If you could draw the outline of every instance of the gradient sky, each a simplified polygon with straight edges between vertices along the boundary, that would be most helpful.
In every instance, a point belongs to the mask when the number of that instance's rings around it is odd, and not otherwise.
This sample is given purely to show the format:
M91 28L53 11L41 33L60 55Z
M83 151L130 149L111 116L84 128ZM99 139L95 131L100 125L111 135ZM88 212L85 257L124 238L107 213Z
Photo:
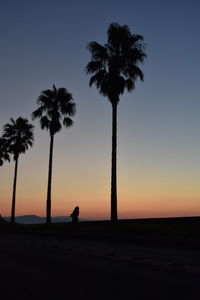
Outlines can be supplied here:
M52 215L69 215L75 206L80 205L81 218L110 218L110 175L111 143L111 104L98 93L95 87L88 87L89 78L83 70L90 59L86 46L88 42L95 40L101 43L106 43L106 32L110 22L117 22L121 25L127 24L133 32L144 36L148 58L142 68L145 78L143 83L137 82L135 91L130 94L126 93L121 97L118 112L118 205L120 218L200 215L200 88L199 81L200 59L200 5L198 0L183 1L179 0L101 1L1 0L0 21L0 35L1 39L0 56L0 128L12 118L25 117L31 121L31 113L36 107L36 100L42 90L51 88L53 83L58 87L65 87L72 93L77 105L77 113L74 119L75 125L56 134L54 152L52 198ZM40 129L38 120L35 120L35 143L33 148L20 156L17 191L16 215L29 214L45 215L49 144L49 133ZM0 214L10 215L14 165L13 161L0 168Z

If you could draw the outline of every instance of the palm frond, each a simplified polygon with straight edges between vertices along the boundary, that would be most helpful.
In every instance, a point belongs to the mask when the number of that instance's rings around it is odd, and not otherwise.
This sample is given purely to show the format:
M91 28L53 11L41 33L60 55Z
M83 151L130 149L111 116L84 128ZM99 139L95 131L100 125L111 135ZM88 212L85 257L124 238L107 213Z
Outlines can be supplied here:
M125 76L135 81L138 77L141 79L142 82L144 78L144 75L140 68L134 65L129 65L128 67L127 65L127 69L126 67L122 72Z
M32 113L32 118L34 121L34 119L42 117L42 116L46 109L45 105L43 105L41 106Z
M101 61L93 61L89 62L85 68L87 74L91 74L102 70L103 68L104 70L104 63Z
M92 86L92 84L96 84L97 88L99 88L103 80L104 82L105 78L106 80L107 74L106 70L103 70L99 71L93 75L90 79L89 85Z
M136 47L140 48L140 47L144 49L145 48L145 44L143 43L144 37L142 35L136 34L132 34L130 37L130 44L132 47Z
M7 140L3 138L0 138L0 166L2 166L5 160L6 161L10 161L9 149L8 146L9 146Z
M60 107L61 112L64 116L66 115L70 116L74 116L76 112L76 104L73 102L70 102L66 103L62 103L62 105Z
M137 47L133 48L132 47L128 53L127 58L128 56L128 61L133 62L131 63L136 65L140 63L143 63L146 57L146 56L145 52L141 49Z
M125 82L125 87L127 88L128 92L131 92L135 87L134 81L133 80L129 78L129 80L128 78Z
M50 121L47 116L43 116L40 120L41 129L47 129L47 131L50 127Z
M103 61L108 59L107 51L106 47L105 47L94 41L95 42L92 42L88 43L87 48L91 54L93 60L99 60Z
M67 128L72 126L73 124L73 120L71 118L67 117L66 116L63 120L63 125Z

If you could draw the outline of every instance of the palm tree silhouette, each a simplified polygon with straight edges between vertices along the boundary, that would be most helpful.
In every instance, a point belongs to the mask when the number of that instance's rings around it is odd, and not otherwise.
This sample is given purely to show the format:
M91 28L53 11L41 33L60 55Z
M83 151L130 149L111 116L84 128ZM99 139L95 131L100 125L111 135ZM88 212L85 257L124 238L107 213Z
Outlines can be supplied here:
M87 48L91 54L91 61L86 65L86 74L94 74L90 79L89 85L95 84L100 93L110 101L112 106L112 156L111 179L111 218L112 222L116 222L118 220L117 207L117 107L120 97L126 89L130 93L135 87L135 82L138 77L143 81L143 73L138 66L140 62L142 64L146 56L145 52L145 46L143 42L143 36L131 33L129 28L127 25L121 26L117 23L111 23L107 31L108 39L106 44L102 45L94 41L88 44Z
M49 160L48 183L47 191L46 214L46 222L47 224L51 223L51 192L52 170L53 151L54 139L54 135L61 130L63 124L67 128L73 125L73 121L70 117L75 115L76 109L76 105L73 99L72 94L68 92L66 88L56 88L54 84L52 89L43 90L37 100L39 108L35 110L32 114L32 119L40 118L41 129L49 130L50 136L50 145Z
M33 145L33 130L34 126L28 122L28 120L21 117L19 117L19 118L15 120L11 118L9 123L5 124L4 126L3 133L3 137L6 141L6 143L8 147L8 152L13 155L13 158L15 162L14 180L13 185L12 207L11 212L11 223L15 223L15 213L16 191L17 176L18 166L18 162L19 156L21 153L25 153L28 148Z
M6 140L4 138L0 138L0 166L2 166L4 162L4 161L8 160L6 161L10 161L10 158L8 150L8 146Z

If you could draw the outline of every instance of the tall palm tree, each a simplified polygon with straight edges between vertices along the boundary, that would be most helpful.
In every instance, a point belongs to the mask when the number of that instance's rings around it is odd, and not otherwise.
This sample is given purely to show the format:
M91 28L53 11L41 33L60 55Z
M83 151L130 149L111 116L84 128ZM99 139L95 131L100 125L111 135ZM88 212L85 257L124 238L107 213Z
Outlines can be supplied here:
M4 162L4 161L8 160L6 161L10 161L10 158L8 150L7 144L5 139L1 137L0 140L0 166L2 166Z
M5 124L3 131L3 137L6 141L8 148L9 153L13 155L13 158L15 162L15 169L14 173L13 190L12 202L11 217L11 223L15 223L15 214L16 192L17 175L18 167L18 163L19 155L26 152L27 151L30 145L32 148L33 142L33 130L34 126L28 122L28 120L21 117L19 117L19 118L15 120L11 118L9 123Z
M91 54L91 61L87 64L86 69L87 74L94 74L90 79L89 85L95 84L100 93L110 101L112 106L112 156L111 179L111 218L112 222L116 222L118 220L117 209L117 106L121 96L126 89L130 93L135 87L135 83L138 77L143 81L143 73L138 65L143 62L146 56L145 51L145 46L143 42L143 36L131 33L129 28L127 25L121 26L117 23L111 23L107 31L108 39L106 44L102 45L94 41L88 44L87 48Z
M54 139L54 135L61 130L63 124L67 128L73 125L73 121L70 117L75 115L76 109L76 105L73 99L72 94L68 92L66 88L56 88L54 84L52 89L43 90L37 100L39 108L35 110L32 114L32 119L40 118L41 129L45 129L49 131L50 135L50 142L49 161L48 182L47 191L46 214L46 222L47 224L51 223L51 191L52 171L53 151Z

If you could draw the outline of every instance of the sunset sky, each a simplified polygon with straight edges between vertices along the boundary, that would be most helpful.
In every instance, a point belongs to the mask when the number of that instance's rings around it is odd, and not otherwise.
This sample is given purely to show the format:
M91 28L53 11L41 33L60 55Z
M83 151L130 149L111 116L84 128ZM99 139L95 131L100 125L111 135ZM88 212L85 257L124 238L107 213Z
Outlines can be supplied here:
M69 215L77 204L80 208L80 218L105 219L110 217L111 124L111 106L107 99L100 95L95 87L88 87L89 78L83 70L91 57L86 49L87 43L94 40L104 44L107 40L106 32L110 23L117 22L121 25L128 24L132 33L143 34L148 58L141 67L145 75L144 82L137 82L135 91L131 94L125 93L121 98L118 108L118 210L120 218L129 218L200 215L200 37L200 2L196 0L185 1L179 0L103 1L31 0L1 0L0 19L0 35L1 39L0 56L0 128L12 118L25 117L35 125L35 142L33 148L20 156L17 188L16 215L29 214L45 215L49 146L49 133L40 129L39 120L31 121L31 113L37 108L36 100L42 90L52 88L52 84L66 88L72 93L77 106L77 113L74 119L74 126L69 129L64 129L55 136L52 191L52 216ZM14 165L12 161L0 168L0 213L4 216L10 216Z

